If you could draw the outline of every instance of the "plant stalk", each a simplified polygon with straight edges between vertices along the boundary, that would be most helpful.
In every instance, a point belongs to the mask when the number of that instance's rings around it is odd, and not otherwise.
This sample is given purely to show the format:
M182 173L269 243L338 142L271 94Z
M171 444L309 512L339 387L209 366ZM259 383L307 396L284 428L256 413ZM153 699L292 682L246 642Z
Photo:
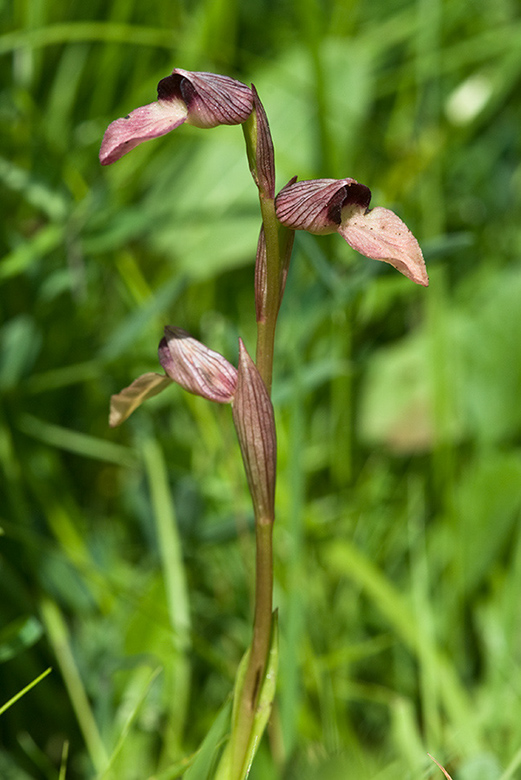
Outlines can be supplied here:
M274 353L275 332L280 302L282 262L279 234L279 224L276 218L274 199L265 197L260 194L260 204L265 236L267 261L266 262L266 305L262 317L257 322L257 334L256 365L269 393L271 393Z
M256 548L255 597L253 637L239 705L238 725L233 736L234 745L232 765L238 773L232 780L240 780L247 775L248 768L244 766L261 688L269 656L272 624L273 570L273 548L272 544L274 517L262 516L254 504ZM280 305L282 260L279 236L279 226L275 213L274 199L265 197L260 193L260 203L266 242L266 304L262 316L257 323L256 365L267 389L271 394L276 322Z

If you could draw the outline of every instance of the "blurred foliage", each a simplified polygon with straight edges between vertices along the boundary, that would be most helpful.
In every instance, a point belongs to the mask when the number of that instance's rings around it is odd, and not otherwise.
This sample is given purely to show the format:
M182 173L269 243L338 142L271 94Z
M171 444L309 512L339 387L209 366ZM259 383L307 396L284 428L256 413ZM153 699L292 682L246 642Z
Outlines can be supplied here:
M194 779L224 735L223 706L250 634L252 574L251 514L228 409L216 408L171 387L114 432L107 427L108 398L142 372L159 369L154 353L165 323L182 326L235 361L239 334L254 348L252 273L260 217L238 127L204 132L188 127L141 147L109 169L100 169L96 152L109 121L154 98L156 83L174 67L222 72L255 83L268 113L275 143L279 187L292 176L353 176L373 188L373 203L395 209L424 246L432 285L420 290L386 266L357 257L338 237L298 236L280 323L274 395L278 417L279 465L275 595L280 615L281 653L277 708L250 777L403 780L441 776L427 750L449 769L455 780L505 780L519 776L521 761L521 318L520 138L521 106L521 10L516 0L391 0L288 0L52 1L0 2L0 201L3 217L0 229L0 707L50 667L54 670L1 715L0 777L10 780L69 778L173 779L182 775L206 734L205 746L191 772Z

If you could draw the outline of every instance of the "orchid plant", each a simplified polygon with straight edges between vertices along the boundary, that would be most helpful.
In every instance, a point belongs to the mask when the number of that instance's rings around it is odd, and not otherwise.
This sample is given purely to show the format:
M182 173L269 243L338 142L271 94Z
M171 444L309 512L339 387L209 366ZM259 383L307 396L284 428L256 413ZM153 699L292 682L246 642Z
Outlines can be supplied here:
M259 194L261 225L255 264L255 295L257 335L255 361L240 340L238 367L178 327L167 326L159 346L159 360L164 373L145 373L111 399L110 426L119 425L145 400L166 389L172 383L216 403L230 403L254 510L256 547L255 604L252 641L237 674L230 737L215 774L221 780L240 780L247 777L261 736L269 718L274 695L277 661L277 622L273 607L273 528L275 516L276 434L271 393L276 323L286 283L295 230L319 234L338 232L351 247L367 257L387 262L418 285L428 286L428 277L419 243L399 217L387 208L369 208L371 193L369 188L351 178L298 181L296 176L276 195L273 145L267 117L255 88L223 75L177 69L158 83L158 99L109 124L102 142L99 159L103 165L112 164L143 142L163 135L185 123L202 128L241 124L244 133L249 166Z

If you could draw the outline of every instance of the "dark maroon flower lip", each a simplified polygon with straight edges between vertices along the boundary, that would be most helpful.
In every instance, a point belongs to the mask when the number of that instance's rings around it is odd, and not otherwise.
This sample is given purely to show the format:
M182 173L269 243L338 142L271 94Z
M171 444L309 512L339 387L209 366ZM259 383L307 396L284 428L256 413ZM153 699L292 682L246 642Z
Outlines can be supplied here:
M163 78L157 86L158 98L156 102L137 108L129 113L126 117L118 119L111 123L105 132L100 151L100 161L104 166L116 161L144 141L159 137L178 127L185 122L201 128L211 128L220 125L241 124L246 121L253 109L253 97L251 89L241 82L226 76L202 72L191 72L176 68L170 76Z
M182 100L187 107L188 115L187 123L206 128L221 125L232 125L244 123L251 113L253 108L253 98L251 89L241 82L226 76L205 72L191 72L176 68L171 75L164 78L158 84L158 100Z

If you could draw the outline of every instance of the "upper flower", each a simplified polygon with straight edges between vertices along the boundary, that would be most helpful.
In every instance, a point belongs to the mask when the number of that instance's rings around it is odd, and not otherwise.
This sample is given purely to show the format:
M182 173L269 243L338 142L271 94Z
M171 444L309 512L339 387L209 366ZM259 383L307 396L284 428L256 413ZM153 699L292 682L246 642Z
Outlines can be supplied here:
M293 229L300 229L317 234L338 232L350 246L367 257L387 262L413 281L424 286L428 286L428 278L422 253L418 242L407 227L398 216L388 209L379 207L368 209L372 194L369 188L350 178L339 180L327 179L300 181L291 180L276 197L276 215L282 224Z
M226 76L203 72L191 72L175 68L171 75L161 80L157 86L158 98L156 102L137 108L124 118L118 119L111 123L105 133L100 150L100 162L105 165L112 163L144 141L163 135L184 123L190 124L201 128L211 128L222 124L226 125L241 124L246 121L253 108L252 92L245 84Z

